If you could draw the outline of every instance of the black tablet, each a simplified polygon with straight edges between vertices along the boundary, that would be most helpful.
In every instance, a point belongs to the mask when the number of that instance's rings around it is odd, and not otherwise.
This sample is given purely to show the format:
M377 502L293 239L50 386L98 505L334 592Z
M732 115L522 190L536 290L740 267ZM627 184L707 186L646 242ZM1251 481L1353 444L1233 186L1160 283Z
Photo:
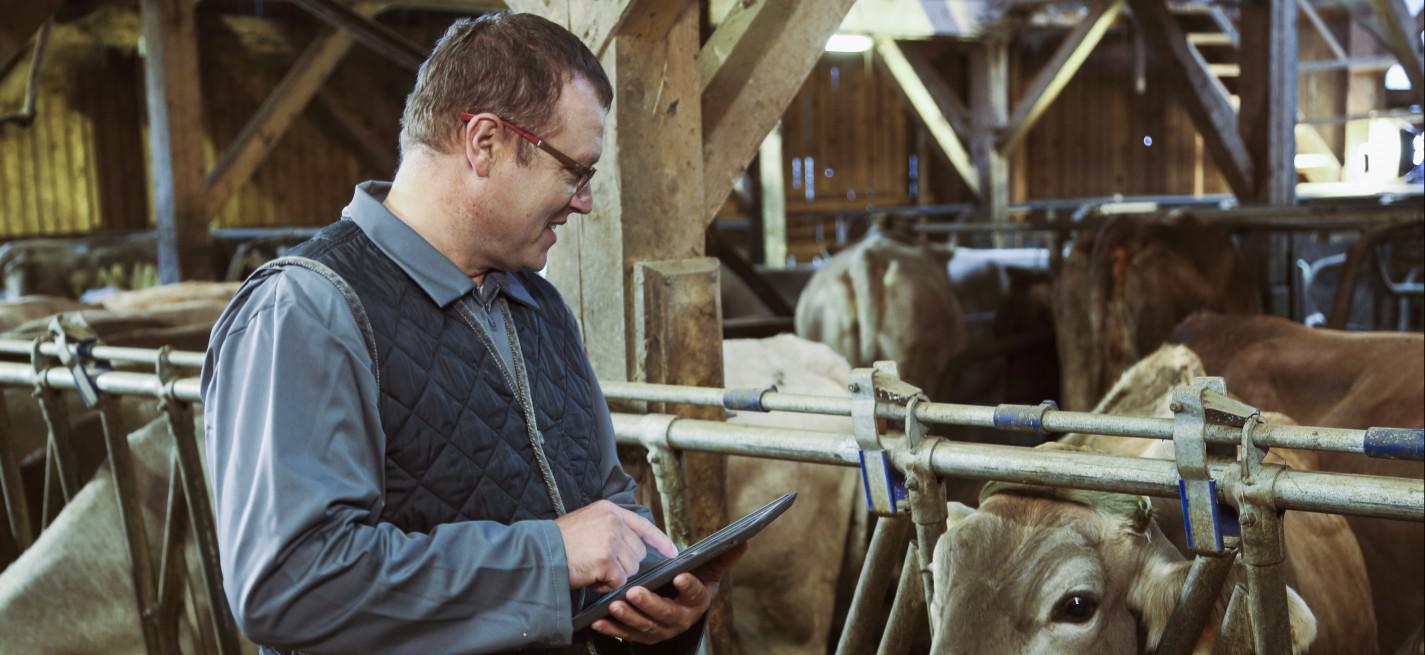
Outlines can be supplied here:
M790 492L733 522L710 536L687 548L675 556L629 578L625 585L604 595L575 616L573 622L573 631L583 630L600 618L607 616L612 603L623 598L633 587L642 586L657 593L680 573L695 570L753 537L789 508L797 496L797 492Z

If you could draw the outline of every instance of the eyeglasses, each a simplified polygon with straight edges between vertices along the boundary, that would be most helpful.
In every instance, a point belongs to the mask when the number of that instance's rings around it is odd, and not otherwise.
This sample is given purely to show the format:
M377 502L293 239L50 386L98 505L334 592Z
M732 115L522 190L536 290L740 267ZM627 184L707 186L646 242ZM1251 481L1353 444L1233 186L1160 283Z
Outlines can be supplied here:
M501 123L532 144L537 148L547 153L554 158L565 168L575 175L576 179L574 195L577 196L589 182L597 170L591 166L585 166L556 148L546 143L543 139L505 119L500 119ZM460 120L467 123L476 116L467 112L460 112Z

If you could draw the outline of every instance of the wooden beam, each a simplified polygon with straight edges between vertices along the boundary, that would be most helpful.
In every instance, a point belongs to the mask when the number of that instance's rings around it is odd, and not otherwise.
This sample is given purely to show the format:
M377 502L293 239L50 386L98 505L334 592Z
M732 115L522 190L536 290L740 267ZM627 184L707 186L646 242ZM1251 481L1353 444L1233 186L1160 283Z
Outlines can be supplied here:
M1009 119L1008 124L997 140L997 148L1003 154L1009 154L1026 135L1080 68L1121 12L1125 0L1100 0L1090 6L1089 13L1066 37L1050 59L1042 68Z
M395 31L373 20L370 12L364 12L333 0L293 0L305 11L334 28L344 31L361 43L399 66L413 72L417 70L429 53Z
M1370 3L1388 47L1405 69L1418 100L1420 95L1425 88L1425 80L1421 80L1425 73L1425 61L1422 57L1422 49L1419 30L1415 25L1415 21L1404 4L1403 0L1371 0Z
M971 105L974 124L971 146L971 152L979 178L980 215L982 221L1000 223L1008 221L1009 188L1008 158L996 148L995 136L1008 120L1008 49L1005 41L996 39L982 42L972 51L970 69ZM996 231L994 238L995 247L1004 247L1003 234Z
M1336 60L1343 61L1348 59L1345 51L1333 33L1312 4L1311 0L1296 0L1301 13L1309 19L1317 33L1332 52Z
M1294 0L1247 0L1241 4L1241 28L1244 46L1239 52L1242 68L1238 130L1253 162L1252 203L1283 205L1294 204L1297 175L1294 163L1296 138L1295 133L1297 102L1297 6Z
M787 251L786 196L783 172L783 156L781 126L779 122L768 134L759 149L760 206L764 260L766 267L773 269L785 269L787 262Z
M931 93L926 77L934 76L942 98L949 94L947 85L932 71L925 77L917 74L896 42L886 37L876 37L875 45L878 58L895 81L902 95L920 122L935 141L951 165L972 192L978 195L982 192L982 180L968 151L948 119L951 111ZM974 132L961 130L959 134L971 134Z
M958 93L950 86L931 61L921 52L914 48L908 49L900 48L902 55L945 115L953 129L963 142L972 131L973 125L969 109Z
M392 179L399 163L397 154L398 146L394 140L389 140L361 120L350 111L350 106L333 94L331 88L324 88L317 95L318 106L325 116L324 122L340 135L342 141L353 148L359 155L362 161L378 179Z
M1185 35L1161 0L1127 0L1140 28L1144 31L1147 41L1167 66L1170 80L1184 106L1204 140L1204 144L1234 192L1240 199L1252 198L1252 160L1237 129L1237 115L1219 82L1208 73L1206 63L1195 47L1188 43Z
M631 0L595 0L591 2L570 3L565 0L508 0L508 5L511 10L522 13L535 13L561 25L575 34L597 55L601 57L617 30L627 18L635 3Z
M248 181L294 120L304 109L354 44L353 38L344 31L332 30L320 37L304 51L220 158L207 178L208 194L208 212L215 214ZM372 11L367 5L363 11Z
M702 48L698 58L701 77L702 156L704 171L702 221L709 223L765 137L779 119L822 54L824 44L840 23L854 0L832 0L789 2L782 0L748 0L737 5Z
M144 62L149 132L149 160L158 238L158 263L160 278L163 283L212 278L209 244L209 216L204 179L204 129L193 2L189 0L141 0L142 24L146 54Z

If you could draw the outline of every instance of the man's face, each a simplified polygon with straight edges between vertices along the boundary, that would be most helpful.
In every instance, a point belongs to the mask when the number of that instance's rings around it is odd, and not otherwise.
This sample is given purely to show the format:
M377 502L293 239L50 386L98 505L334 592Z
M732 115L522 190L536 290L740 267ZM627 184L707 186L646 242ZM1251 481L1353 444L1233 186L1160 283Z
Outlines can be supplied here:
M555 229L566 223L572 213L588 214L593 204L591 185L587 184L575 194L578 176L546 152L531 148L527 164L520 166L514 157L514 149L523 139L508 128L500 136L509 145L508 154L495 167L492 176L496 191L484 206L469 208L484 217L482 234L476 235L500 270L512 271L522 268L537 270L544 268L549 250L557 240ZM548 144L585 166L592 166L600 158L606 112L600 104L592 86L583 79L576 78L565 84L556 108L560 129L539 136Z

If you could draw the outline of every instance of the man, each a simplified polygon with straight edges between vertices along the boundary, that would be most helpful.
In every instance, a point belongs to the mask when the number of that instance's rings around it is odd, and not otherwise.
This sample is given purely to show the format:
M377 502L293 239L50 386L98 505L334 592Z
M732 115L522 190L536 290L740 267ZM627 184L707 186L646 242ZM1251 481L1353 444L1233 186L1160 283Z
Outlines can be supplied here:
M471 653L532 648L555 652L618 652L626 647L610 639L572 633L571 617L581 604L622 585L647 556L675 554L674 547L633 500L634 484L618 465L608 409L581 344L576 322L554 288L531 271L543 268L558 226L592 209L591 179L613 90L593 53L562 27L532 15L500 13L454 23L422 66L401 123L402 162L393 182L360 184L339 221L250 277L214 328L202 378L206 432L225 591L242 632L265 648L322 652ZM693 628L714 598L727 559L674 581L674 598L637 588L592 629L628 644L663 644L657 651L692 652L701 631Z

